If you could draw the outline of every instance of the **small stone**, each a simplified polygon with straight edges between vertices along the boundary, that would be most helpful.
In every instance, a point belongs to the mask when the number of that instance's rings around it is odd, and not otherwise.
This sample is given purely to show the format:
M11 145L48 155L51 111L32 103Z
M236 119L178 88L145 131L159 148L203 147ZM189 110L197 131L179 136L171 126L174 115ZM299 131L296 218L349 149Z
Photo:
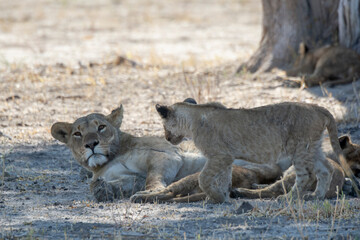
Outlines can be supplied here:
M241 214L249 212L254 208L251 204L246 201L244 201L236 211L236 214Z

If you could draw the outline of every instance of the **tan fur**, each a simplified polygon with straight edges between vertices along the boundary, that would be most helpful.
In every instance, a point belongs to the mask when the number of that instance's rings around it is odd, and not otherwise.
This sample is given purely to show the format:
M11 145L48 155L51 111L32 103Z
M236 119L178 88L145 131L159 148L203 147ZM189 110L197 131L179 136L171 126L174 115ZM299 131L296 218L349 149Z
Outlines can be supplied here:
M242 167L238 166L233 166L232 175L232 186L231 197L238 198L275 198L285 193L290 191L295 182L296 174L293 166L284 172L282 179L262 189L252 189L255 184L268 184L282 175L281 169L267 166L265 163L261 165L251 165ZM206 194L201 191L198 182L199 173L195 173L182 179L170 185L165 189L157 193L153 193L143 197L143 201L152 202L156 201L161 202L189 202L205 200ZM360 146L351 142L350 137L346 135L339 138L340 145L343 151L348 164L355 175L360 177ZM327 159L334 169L330 186L324 198L334 198L342 188L344 181L344 173L340 165L335 162L336 158L332 152L329 152ZM314 191L316 186L316 181L307 186L306 191ZM331 157L335 160L330 159Z
M267 187L260 189L252 189L238 188L232 192L233 197L239 198L237 197L245 198L274 198L285 193L290 191L295 182L296 174L293 165L284 173L284 177L280 180L279 180ZM339 165L335 162L330 159L327 159L332 166L334 170L331 180L330 188L328 190L325 195L325 198L332 198L336 197L341 190L344 183L344 178L345 176L343 171ZM306 191L311 192L315 190L317 181L315 178L313 181L308 183L306 187Z
M360 178L360 145L356 144L352 142L350 136L346 135L343 136L339 138L341 148L343 149L344 157L345 155L348 164L351 170L356 177Z
M271 105L250 109L226 109L207 104L197 105L186 103L177 103L169 107L157 105L157 109L163 120L167 140L174 144L178 144L185 137L192 138L195 144L208 159L199 177L199 186L213 202L223 202L227 200L231 186L231 167L233 160L237 158L256 163L266 163L270 165L279 165L283 170L293 164L296 174L296 180L292 190L294 196L299 192L299 197L323 199L330 186L333 167L326 159L321 149L321 141L324 130L328 129L331 145L337 156L343 156L337 137L337 130L334 118L326 109L315 105L298 103L284 103ZM317 184L315 191L311 194L304 195L306 191L306 187L309 182L313 182L316 176ZM341 161L342 165L347 164Z
M299 47L299 55L293 67L286 72L288 76L304 76L305 85L309 87L326 82L326 85L332 85L348 83L357 80L360 76L360 56L358 53L351 49L339 46L325 46L311 51L307 51L306 47L302 42Z
M205 200L206 194L200 189L199 184L199 178L200 172L198 172L181 179L178 181L171 184L162 191L139 196L138 197L136 193L132 198L138 201L141 199L142 202L164 202L168 201L175 202L192 202L196 201ZM282 172L281 168L277 166L270 166L265 164L257 165L253 165L241 166L233 165L232 172L232 188L252 188L253 184L267 184L272 183L281 176Z
M262 189L258 189L254 190L241 188L236 190L234 194L235 197L254 198L271 198L276 197L284 193L284 188L286 191L290 191L292 185L294 184L296 175L294 170L295 169L291 168L287 170L282 179L269 186ZM340 145L343 151L344 156L352 171L356 176L360 177L360 146L356 144L352 143L350 137L345 135L339 138ZM341 190L344 183L344 173L339 164L328 158L328 160L332 165L335 171L334 172L330 186L330 188L327 192L325 198L333 198L337 196L337 192ZM309 191L314 190L316 182L309 185Z
M177 147L170 144L162 138L149 136L143 137L136 137L124 132L119 129L121 125L123 116L123 110L122 106L106 116L94 113L78 119L73 123L56 122L51 129L52 136L56 139L66 144L71 150L76 161L87 169L93 172L93 179L91 185L91 190L97 200L102 201L111 200L115 198L128 197L139 190L156 191L161 190L171 183L190 174L200 171L205 162L205 158L200 155L188 154L184 153Z

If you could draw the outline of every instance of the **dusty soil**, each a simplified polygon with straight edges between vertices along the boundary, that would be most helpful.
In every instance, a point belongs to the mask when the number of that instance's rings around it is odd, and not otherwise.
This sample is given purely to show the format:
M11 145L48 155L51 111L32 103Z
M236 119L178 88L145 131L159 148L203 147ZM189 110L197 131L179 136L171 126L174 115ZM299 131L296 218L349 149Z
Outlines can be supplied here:
M230 203L218 205L201 203L185 204L134 204L125 199L114 203L96 203L89 193L87 180L81 180L79 174L80 168L73 159L68 149L53 139L48 131L55 121L72 121L79 116L95 111L107 114L122 102L126 111L122 130L137 135L163 135L160 120L154 109L154 103L172 103L192 96L200 102L219 101L230 107L251 107L285 101L294 101L316 103L329 109L336 117L340 133L350 133L355 142L360 142L359 119L358 115L360 104L359 94L360 82L327 89L319 87L308 89L287 88L282 86L282 71L254 76L247 73L234 74L237 66L248 58L256 48L260 38L261 4L259 0L225 1L146 0L78 1L17 0L0 2L0 189L0 238L12 239L23 238L67 239L102 238L208 239L272 238L276 239L299 238L336 238L355 239L360 237L360 199L348 197L328 201L300 203L276 202L272 200L246 201L254 207L246 213L237 210L245 200L234 200Z

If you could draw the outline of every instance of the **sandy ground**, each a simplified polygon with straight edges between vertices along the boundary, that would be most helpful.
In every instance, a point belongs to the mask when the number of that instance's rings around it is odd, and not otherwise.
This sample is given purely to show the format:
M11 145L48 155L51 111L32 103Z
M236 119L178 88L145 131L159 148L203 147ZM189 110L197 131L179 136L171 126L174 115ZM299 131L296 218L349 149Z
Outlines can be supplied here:
M208 1L152 1L148 0L76 1L17 0L13 1L0 1L0 205L0 238L11 239L25 238L56 239L118 238L129 239L238 239L259 238L286 239L290 238L355 239L360 238L360 200L350 197L318 202L296 203L277 202L270 200L234 200L230 203L218 205L200 203L186 204L134 204L125 199L114 203L96 203L88 190L88 182L79 178L80 169L67 148L53 139L48 131L55 121L72 121L80 116L96 111L107 114L122 102L125 112L122 130L136 135L162 135L162 126L154 108L155 103L173 103L192 96L200 102L219 101L230 107L251 107L285 101L294 101L316 103L329 109L337 119L340 133L350 133L355 142L360 142L359 119L359 82L328 89L318 87L301 90L282 86L281 71L255 76L245 73L234 75L237 66L248 58L256 48L260 38L261 4L259 0L225 1L220 0ZM244 214L237 210L246 201L254 208ZM119 56L132 61L119 61Z

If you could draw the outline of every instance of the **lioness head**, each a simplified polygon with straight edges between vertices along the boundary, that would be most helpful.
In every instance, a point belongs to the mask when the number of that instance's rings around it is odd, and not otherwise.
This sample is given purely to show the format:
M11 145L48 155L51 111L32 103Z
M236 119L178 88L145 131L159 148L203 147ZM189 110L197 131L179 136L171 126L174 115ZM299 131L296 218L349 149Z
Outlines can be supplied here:
M171 106L166 106L157 104L156 107L157 112L158 112L162 119L165 132L165 136L166 140L170 142L171 144L176 145L182 142L186 134L184 130L185 121L182 115L181 111L177 111L177 104L175 104ZM197 104L195 100L191 98L188 98L184 100L185 105L186 104Z
M97 113L93 113L81 118L77 119L74 123L58 122L54 124L51 129L51 133L54 138L66 144L71 150L75 158L81 165L90 170L94 170L103 165L114 157L118 150L116 146L119 144L119 129L121 125L123 116L123 109L122 105L120 107L114 110L110 114L106 116Z
M344 135L339 138L340 145L343 151L343 153L351 169L355 176L360 178L360 145L352 143L351 139L348 135Z

